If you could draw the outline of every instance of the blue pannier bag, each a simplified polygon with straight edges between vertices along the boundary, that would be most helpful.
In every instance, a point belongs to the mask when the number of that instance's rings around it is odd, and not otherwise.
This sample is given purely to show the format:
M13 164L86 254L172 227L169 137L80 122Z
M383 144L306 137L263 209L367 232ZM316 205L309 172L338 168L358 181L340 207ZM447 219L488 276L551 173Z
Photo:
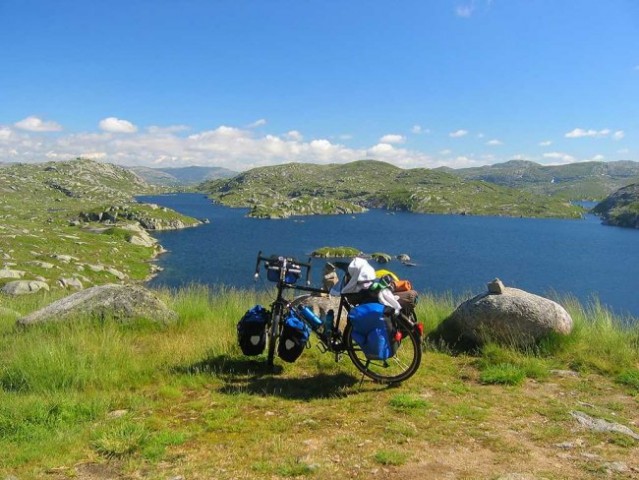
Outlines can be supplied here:
M247 311L237 325L238 342L243 353L248 356L253 356L261 354L264 350L266 343L266 326L269 320L269 311L260 305L256 305Z
M310 335L310 328L292 312L290 312L284 323L278 346L278 356L283 360L290 363L295 361L302 353L308 342Z
M391 316L392 309L389 308L379 303L365 303L352 308L348 315L352 328L351 336L361 349L368 360L385 360L393 356L397 352L398 343L395 339L395 330Z

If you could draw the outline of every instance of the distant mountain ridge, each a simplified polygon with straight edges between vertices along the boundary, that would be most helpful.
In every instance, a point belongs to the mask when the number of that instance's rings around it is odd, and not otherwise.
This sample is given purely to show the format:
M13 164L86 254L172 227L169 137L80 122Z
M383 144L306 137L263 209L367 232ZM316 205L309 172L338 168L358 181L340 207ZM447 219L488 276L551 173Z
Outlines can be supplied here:
M222 167L207 167L199 166L177 167L157 168L136 166L127 168L136 173L150 184L162 186L185 186L196 185L208 180L224 178L231 178L239 173Z
M631 183L639 182L639 162L626 160L609 162L583 162L554 166L547 166L524 160L512 160L507 162L486 166L451 170L446 168L440 170L471 180L482 180L499 185L516 188L522 188L539 194L552 195L571 200L600 200L620 188Z
M352 213L367 208L381 208L426 213L520 216L535 217L580 217L582 210L561 199L555 199L482 181L467 180L451 173L423 168L418 168L406 170L384 162L372 160L362 160L344 164L334 164L324 165L295 163L257 168L244 172L230 179L206 182L197 188L210 194L213 199L227 206L251 208L249 215L256 217L280 218L296 215Z

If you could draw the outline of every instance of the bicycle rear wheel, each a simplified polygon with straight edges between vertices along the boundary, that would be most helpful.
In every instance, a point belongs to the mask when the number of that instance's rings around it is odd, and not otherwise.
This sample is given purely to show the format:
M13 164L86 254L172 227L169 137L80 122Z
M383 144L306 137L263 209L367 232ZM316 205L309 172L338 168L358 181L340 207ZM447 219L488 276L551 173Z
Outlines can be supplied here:
M267 366L273 366L276 346L280 333L282 322L283 306L277 303L272 306L271 319L268 334L267 359Z
M391 384L405 381L414 375L420 366L422 356L421 343L421 337L416 329L400 318L398 328L403 337L395 355L385 360L373 360L367 358L361 348L352 337L352 326L349 322L344 333L344 343L349 356L356 368L371 379L379 383Z

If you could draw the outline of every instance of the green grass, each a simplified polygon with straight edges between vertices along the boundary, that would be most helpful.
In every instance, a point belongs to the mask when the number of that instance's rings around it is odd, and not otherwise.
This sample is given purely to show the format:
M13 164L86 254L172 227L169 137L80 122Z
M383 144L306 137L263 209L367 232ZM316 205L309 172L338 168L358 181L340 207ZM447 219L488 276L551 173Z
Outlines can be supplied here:
M380 468L401 469L415 464L424 450L439 452L442 459L453 445L471 449L478 444L504 459L514 455L517 462L531 461L524 453L535 445L513 450L512 441L499 439L504 430L519 431L542 449L550 443L565 441L564 432L575 427L568 412L580 408L578 401L594 406L590 412L626 424L635 416L639 357L637 327L626 327L599 305L582 306L573 301L566 302L575 322L575 332L566 339L552 339L534 350L524 352L492 344L476 355L454 355L431 344L425 351L421 369L411 380L391 389L364 380L345 357L338 364L312 347L293 365L276 361L275 370L266 369L264 356L253 358L242 356L236 343L236 323L245 311L257 302L268 306L270 293L193 285L179 290L159 290L159 296L178 312L179 321L170 325L79 321L22 329L15 328L15 316L0 314L0 477L41 478L45 471L90 462L100 465L117 465L123 475L156 478L175 476L229 478L311 477L321 479L352 475L357 470L363 478ZM457 300L450 296L434 297L423 294L417 313L429 332L452 311ZM58 298L58 292L13 299L2 297L4 307L26 314ZM591 448L611 456L633 454L636 445L617 434L597 443ZM554 369L578 369L580 378L558 378L549 373Z

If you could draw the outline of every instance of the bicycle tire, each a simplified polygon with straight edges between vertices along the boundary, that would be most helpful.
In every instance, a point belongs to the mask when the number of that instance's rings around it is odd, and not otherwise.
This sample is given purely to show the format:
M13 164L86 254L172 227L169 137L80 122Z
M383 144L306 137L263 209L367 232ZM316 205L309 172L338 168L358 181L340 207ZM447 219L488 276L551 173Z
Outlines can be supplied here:
M362 350L352 337L352 325L348 322L344 334L344 343L348 354L352 362L359 371L376 382L386 384L398 383L407 380L416 373L421 363L422 355L420 334L400 318L399 323L399 329L402 333L403 337L395 355L385 360L368 360Z
M283 310L282 305L276 303L272 308L271 319L268 334L267 359L267 365L272 367L274 363L275 352L278 339L280 334L282 314Z

